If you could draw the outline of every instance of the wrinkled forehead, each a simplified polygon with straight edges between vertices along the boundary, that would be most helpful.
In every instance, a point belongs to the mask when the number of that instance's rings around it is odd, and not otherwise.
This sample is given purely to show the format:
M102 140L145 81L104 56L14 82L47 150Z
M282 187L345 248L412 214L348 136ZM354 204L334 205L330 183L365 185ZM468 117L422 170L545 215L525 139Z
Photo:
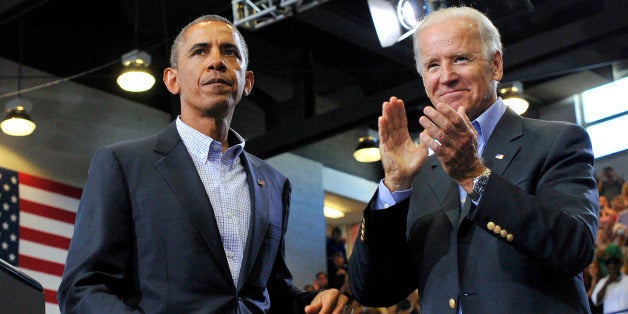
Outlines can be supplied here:
M221 43L232 43L241 48L242 43L241 41L236 35L236 31L229 25L223 22L217 21L208 21L204 22L201 22L191 26L186 31L184 35L184 42L185 46L190 46L202 42L218 41Z

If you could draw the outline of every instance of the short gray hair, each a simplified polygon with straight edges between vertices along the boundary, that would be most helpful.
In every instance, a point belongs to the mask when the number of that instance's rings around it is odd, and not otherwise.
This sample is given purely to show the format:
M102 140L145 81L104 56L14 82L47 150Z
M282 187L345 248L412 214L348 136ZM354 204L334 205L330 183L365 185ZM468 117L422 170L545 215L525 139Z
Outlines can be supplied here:
M182 28L176 38L175 38L171 47L170 56L170 67L175 68L177 67L177 60L179 55L179 51L184 34L190 27L196 24L205 22L214 21L221 22L229 25L235 30L235 34L237 38L241 43L240 51L246 68L248 64L249 58L248 52L248 48L243 36L238 29L232 22L225 18L221 16L217 15L204 15L197 18Z
M422 76L422 68L418 38L423 30L432 25L447 20L457 18L466 18L475 22L481 38L482 42L484 56L487 60L492 59L493 55L497 52L503 53L503 47L500 34L498 30L486 15L474 8L461 6L462 7L455 7L443 8L430 13L422 19L413 37L414 55L417 72Z

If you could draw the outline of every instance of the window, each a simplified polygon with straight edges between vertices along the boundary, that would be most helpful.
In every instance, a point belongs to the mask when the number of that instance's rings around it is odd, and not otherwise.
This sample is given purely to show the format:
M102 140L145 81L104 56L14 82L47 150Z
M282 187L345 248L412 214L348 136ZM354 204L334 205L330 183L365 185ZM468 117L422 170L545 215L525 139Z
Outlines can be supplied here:
M575 95L576 112L579 113L578 117L579 123L584 126L591 138L593 148L593 152L596 159L605 156L626 150L628 149L628 77L621 79L586 91L579 95Z

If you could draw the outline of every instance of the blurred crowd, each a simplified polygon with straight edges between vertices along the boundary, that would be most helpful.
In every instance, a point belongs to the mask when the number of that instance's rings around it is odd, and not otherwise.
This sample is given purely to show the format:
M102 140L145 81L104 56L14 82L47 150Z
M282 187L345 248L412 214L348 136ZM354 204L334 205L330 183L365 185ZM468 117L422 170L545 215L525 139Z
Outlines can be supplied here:
M599 202L600 206L599 217L599 227L596 240L595 258L583 273L584 281L593 314L598 313L607 313L621 311L628 311L628 249L627 245L628 221L628 183L611 167L605 167L598 176Z

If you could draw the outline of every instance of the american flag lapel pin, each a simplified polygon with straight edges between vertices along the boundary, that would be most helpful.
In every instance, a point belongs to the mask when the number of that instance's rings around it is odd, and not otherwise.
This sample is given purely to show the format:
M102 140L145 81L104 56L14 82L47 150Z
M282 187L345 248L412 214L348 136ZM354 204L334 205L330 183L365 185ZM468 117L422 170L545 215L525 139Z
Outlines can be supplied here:
M502 154L497 154L496 153L495 158L501 160L504 158L504 155Z
M266 184L266 182L264 180L260 179L257 180L258 185L263 186L267 185Z

